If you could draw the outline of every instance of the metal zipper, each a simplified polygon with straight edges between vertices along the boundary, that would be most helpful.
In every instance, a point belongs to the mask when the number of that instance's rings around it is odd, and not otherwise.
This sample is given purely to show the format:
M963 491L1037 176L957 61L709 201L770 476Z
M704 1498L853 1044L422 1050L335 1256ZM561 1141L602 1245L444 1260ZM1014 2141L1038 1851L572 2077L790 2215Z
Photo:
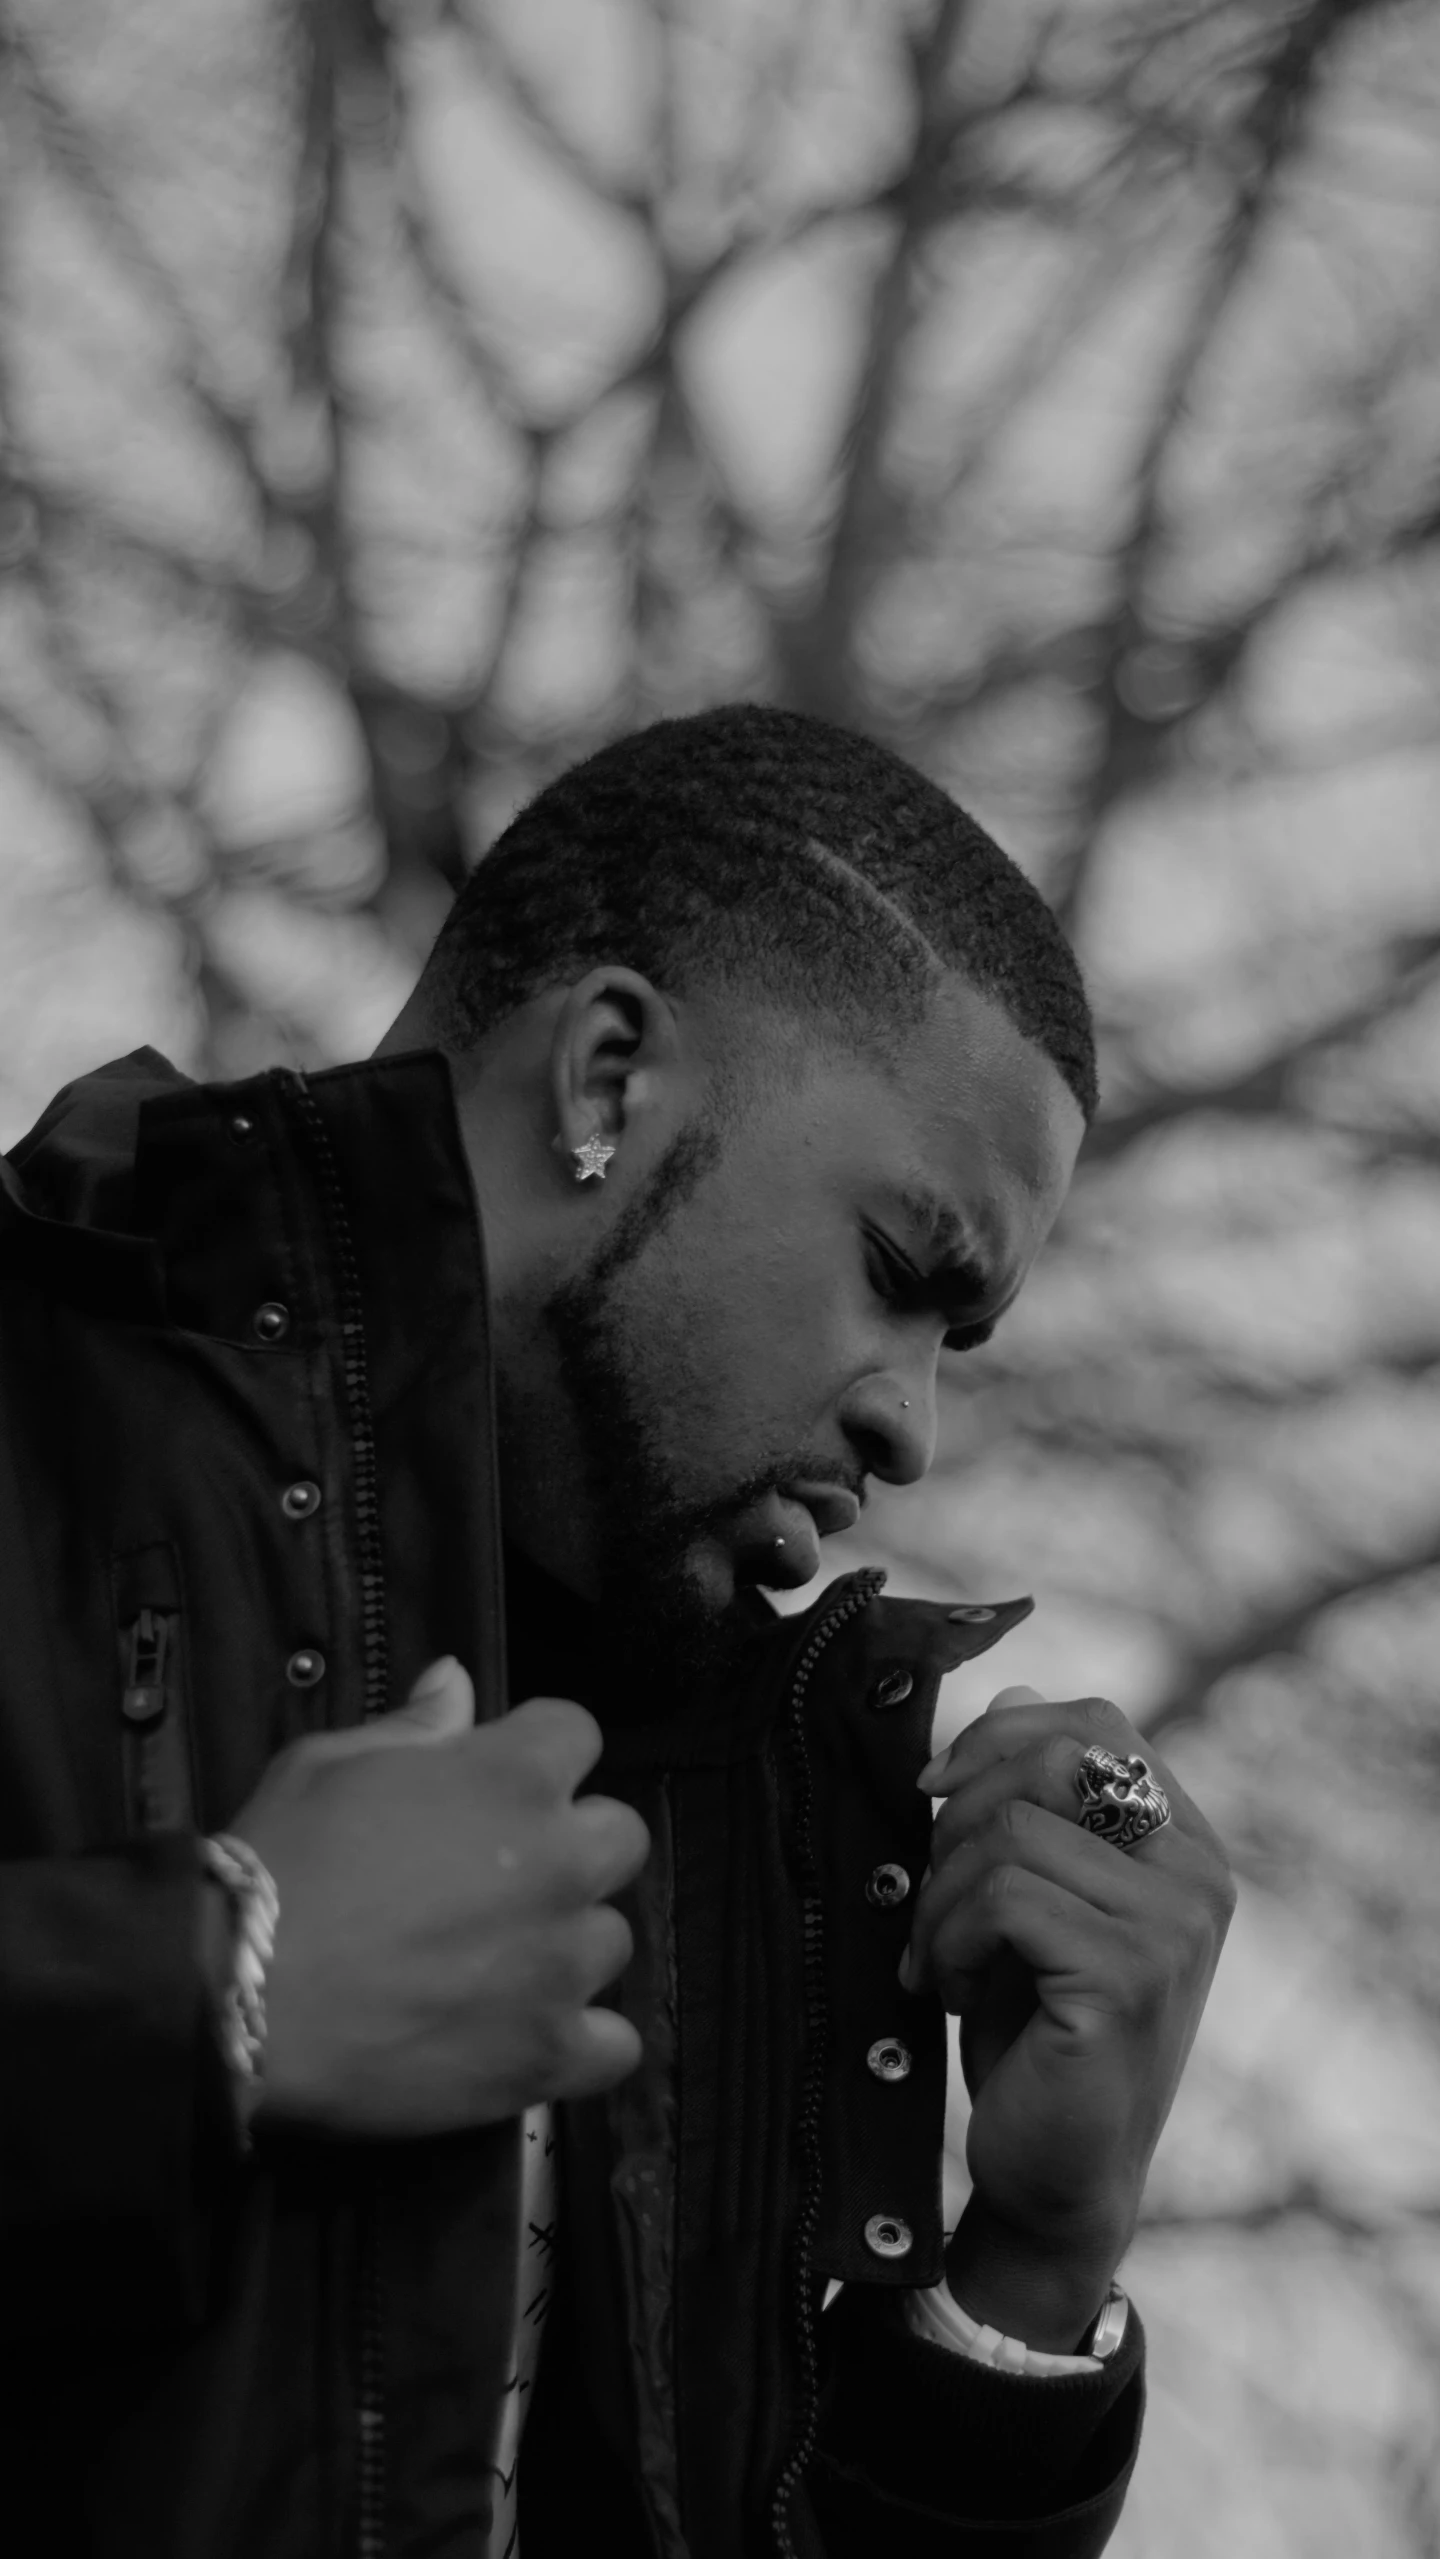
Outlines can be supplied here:
M129 1724L148 1727L159 1723L166 1711L166 1673L169 1636L168 1616L149 1607L141 1608L130 1632L127 1680L122 1699L122 1711Z
M820 2210L821 2171L820 2124L828 2031L828 2015L824 1975L823 1911L811 1829L814 1791L804 1725L805 1696L817 1662L834 1635L877 1596L887 1579L883 1570L869 1569L856 1575L843 1598L816 1625L796 1667L786 1727L796 1798L795 1838L802 1897L803 1969L806 2065L799 2121L802 2198L793 2244L794 2295L800 2370L800 2397L790 2453L779 2476L771 2508L772 2531L778 2559L798 2559L788 2517L793 2495L813 2455L819 2416L818 2354L809 2257Z
M312 1150L338 1285L343 1370L355 1488L354 1507L359 1567L364 1682L362 1715L367 1722L388 1709L389 1659L376 1446L369 1387L362 1292L339 1173L323 1117L304 1076L294 1070L285 1076ZM385 2559L386 2433L384 2399L383 2305L375 2208L371 2198L362 2197L357 2213L358 2288L358 2559Z
M172 1827L188 1818L188 1806L178 1783L183 1735L179 1753L166 1750L169 1701L167 1682L172 1622L170 1613L144 1605L130 1628L125 1682L121 1700L127 1817L146 1836Z
M376 1444L370 1396L362 1295L357 1264L335 1158L321 1114L304 1076L292 1070L287 1077L300 1110L318 1170L322 1207L337 1270L341 1318L342 1358L355 1482L355 1519L359 1560L364 1680L362 1716L366 1721L387 1711L389 1700L389 1669L383 1546L380 1522Z

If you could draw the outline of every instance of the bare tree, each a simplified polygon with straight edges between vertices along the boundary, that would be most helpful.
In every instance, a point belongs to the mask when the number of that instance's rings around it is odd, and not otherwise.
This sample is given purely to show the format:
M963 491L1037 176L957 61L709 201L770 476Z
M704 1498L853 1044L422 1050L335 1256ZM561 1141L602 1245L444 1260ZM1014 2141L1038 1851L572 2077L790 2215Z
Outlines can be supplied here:
M1236 1842L1255 1910L1327 1947L1346 2031L1380 2004L1407 2052L1434 2038L1440 1915L1433 1870L1440 1406L1436 635L1440 624L1440 45L1433 11L1398 0L608 0L354 0L120 14L11 0L0 332L0 802L7 816L9 1134L114 1019L117 1039L161 1035L200 1073L354 1053L382 1026L465 870L547 773L627 724L728 696L782 699L883 736L977 809L1057 903L1084 956L1102 1031L1106 1100L1057 1239L1001 1340L946 1381L942 1455L925 1505L875 1506L872 1542L904 1587L1036 1589L1035 1669L1127 1696ZM1271 2076L1214 2046L1155 2190L1147 2272L1225 2261L1248 2302L1298 2303L1315 2264L1360 2287L1434 2394L1440 2299L1425 2162L1389 2183L1298 2150ZM1384 2502L1396 2551L1437 2549L1435 2442L1402 2393L1344 2475ZM1285 2472L1292 2501L1303 2466L1342 2462L1323 2426ZM1238 2549L1231 2523L1174 2551Z

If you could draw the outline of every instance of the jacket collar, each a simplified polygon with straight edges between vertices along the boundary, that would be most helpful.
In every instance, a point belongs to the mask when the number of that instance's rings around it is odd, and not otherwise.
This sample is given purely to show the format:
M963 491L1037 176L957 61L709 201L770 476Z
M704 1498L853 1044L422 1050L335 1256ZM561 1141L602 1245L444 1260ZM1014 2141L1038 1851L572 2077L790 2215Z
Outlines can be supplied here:
M63 1087L28 1134L0 1162L0 1222L10 1251L44 1292L85 1310L120 1320L156 1323L164 1321L165 1291L160 1257L152 1238L136 1230L135 1173L142 1110L151 1100L194 1089L186 1078L154 1050L141 1049Z
M931 1700L942 1676L990 1648L1034 1610L1029 1596L1003 1601L937 1601L883 1598L885 1572L872 1568L841 1575L827 1584L804 1612L782 1615L767 1608L771 1623L759 1632L751 1659L732 1685L701 1713L681 1714L648 1723L605 1728L604 1773L723 1765L756 1752L786 1708L807 1655L825 1646L835 1626L843 1652L867 1694L881 1680L903 1678Z
M121 1319L163 1323L169 1311L164 1230L168 1198L183 1167L182 1123L221 1104L232 1114L262 1100L269 1075L222 1087L200 1087L153 1049L143 1047L63 1087L33 1127L0 1162L0 1218L12 1245L57 1295ZM755 1649L740 1682L709 1715L684 1714L624 1725L596 1691L592 1613L519 1558L508 1557L507 1572L523 1647L525 1622L539 1607L557 1658L556 1688L594 1706L605 1729L607 1763L645 1767L715 1764L754 1748L784 1703L798 1662L816 1633L857 1589L863 1575L838 1576L801 1612L782 1615L755 1592ZM894 1662L908 1664L917 1679L946 1672L987 1648L1031 1611L1032 1601L992 1602L885 1601L868 1617ZM884 1574L870 1574L873 1598L883 1591ZM347 1081L372 1069L345 1069ZM372 1071L385 1081L383 1060Z

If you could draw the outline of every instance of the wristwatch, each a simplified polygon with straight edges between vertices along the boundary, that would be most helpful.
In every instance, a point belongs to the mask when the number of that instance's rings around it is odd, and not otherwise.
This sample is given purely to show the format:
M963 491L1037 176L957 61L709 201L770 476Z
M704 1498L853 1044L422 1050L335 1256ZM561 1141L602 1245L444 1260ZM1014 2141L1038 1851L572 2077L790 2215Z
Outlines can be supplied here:
M1117 2351L1126 2331L1129 2312L1128 2298L1117 2283L1112 2282L1105 2301L1086 2339L1077 2351L1101 2362L1108 2360Z

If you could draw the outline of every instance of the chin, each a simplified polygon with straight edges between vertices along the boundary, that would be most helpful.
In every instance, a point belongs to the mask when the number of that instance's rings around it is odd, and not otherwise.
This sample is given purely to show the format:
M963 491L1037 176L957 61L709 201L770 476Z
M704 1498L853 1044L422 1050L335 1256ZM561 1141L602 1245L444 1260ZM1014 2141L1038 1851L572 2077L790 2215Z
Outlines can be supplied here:
M686 1556L682 1577L697 1614L718 1621L733 1607L739 1592L754 1576L743 1571L730 1549L719 1539L706 1537L695 1544Z

